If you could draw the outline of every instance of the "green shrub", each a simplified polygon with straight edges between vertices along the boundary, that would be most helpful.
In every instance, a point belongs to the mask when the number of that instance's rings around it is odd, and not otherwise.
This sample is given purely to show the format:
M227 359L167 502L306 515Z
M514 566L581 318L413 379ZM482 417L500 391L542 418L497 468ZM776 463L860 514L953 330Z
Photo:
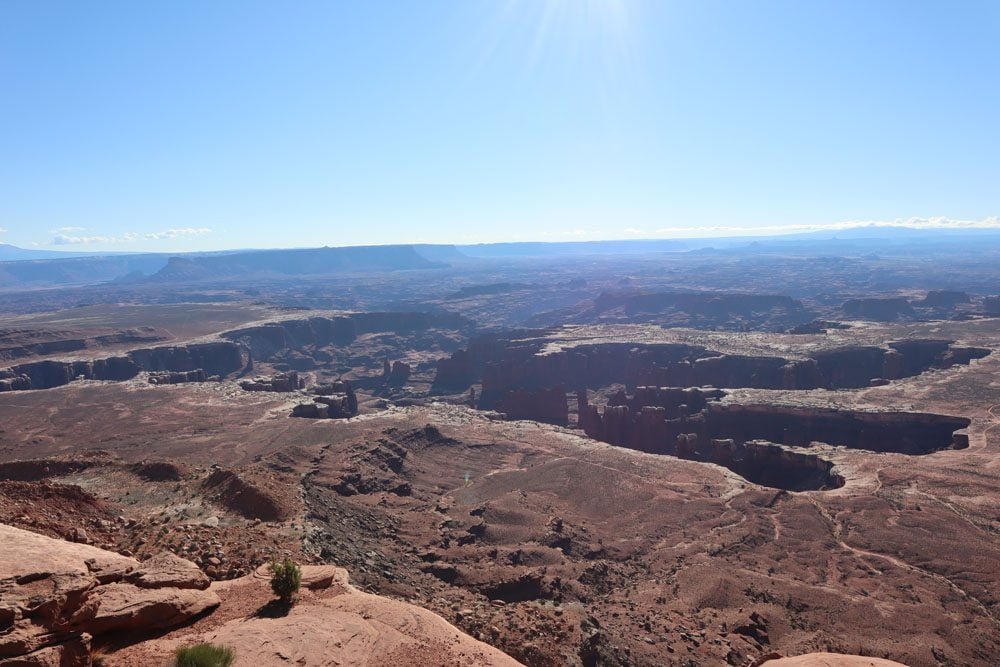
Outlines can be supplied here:
M286 557L281 561L275 559L270 563L271 579L271 587L275 595L279 597L282 602L290 604L294 595L299 591L301 583L301 569L291 558Z
M234 661L234 652L231 648L205 643L201 643L192 646L176 649L174 667L229 667Z

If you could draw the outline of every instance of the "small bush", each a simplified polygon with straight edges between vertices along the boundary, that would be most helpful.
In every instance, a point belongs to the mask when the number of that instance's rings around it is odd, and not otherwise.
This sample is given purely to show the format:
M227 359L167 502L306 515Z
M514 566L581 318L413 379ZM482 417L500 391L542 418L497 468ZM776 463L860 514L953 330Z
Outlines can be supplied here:
M174 667L229 667L234 661L234 652L231 648L204 643L177 649L175 655Z
M281 562L274 558L270 565L272 590L283 603L290 604L294 595L299 591L301 583L301 569L291 558L285 557Z

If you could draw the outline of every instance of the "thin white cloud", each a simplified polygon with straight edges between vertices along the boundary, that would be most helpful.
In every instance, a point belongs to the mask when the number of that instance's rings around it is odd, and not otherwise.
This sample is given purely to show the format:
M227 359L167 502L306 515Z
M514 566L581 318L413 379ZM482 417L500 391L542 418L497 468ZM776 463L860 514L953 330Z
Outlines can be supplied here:
M211 233L211 228L175 228L158 232L142 233L128 233L121 236L79 236L66 233L56 233L49 245L80 245L103 244L126 244L144 241L153 241L203 235Z
M729 234L736 235L775 234L826 231L834 231L870 227L904 227L916 229L950 229L954 230L975 229L1000 229L1000 216L990 216L980 220L962 220L938 216L938 217L921 218L915 217L884 220L844 221L829 223L819 223L784 225L771 225L747 227L729 226L666 227L656 229L653 233L657 235L668 235L689 236ZM622 231L627 234L635 234L634 228L628 228Z
M4 233L8 231L6 228L4 228L0 227L0 233Z
M65 227L62 227L48 231L51 234L57 235L62 234L71 234L75 232L85 231L86 228L82 227L74 226L69 226Z

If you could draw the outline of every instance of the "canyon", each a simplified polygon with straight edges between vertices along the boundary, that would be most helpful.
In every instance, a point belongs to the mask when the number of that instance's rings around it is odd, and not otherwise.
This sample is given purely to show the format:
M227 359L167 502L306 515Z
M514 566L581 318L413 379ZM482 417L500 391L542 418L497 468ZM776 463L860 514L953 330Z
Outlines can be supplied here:
M301 610L283 619L247 618L268 600L258 572L274 555L288 555L308 567L342 567L367 605L403 600L438 617L414 621L424 634L458 636L464 652L531 665L765 664L801 654L869 654L917 667L979 663L997 652L995 463L999 328L980 292L945 289L904 296L914 313L888 322L879 313L845 317L842 296L739 299L728 292L670 295L648 279L623 286L591 276L544 282L490 278L479 284L408 285L420 295L385 309L307 308L305 292L280 304L217 301L101 305L13 316L4 330L0 402L0 523L60 542L102 549L148 569L171 553L207 580L220 603L154 638L120 642L115 632L82 626L32 653L64 643L66 656L105 652L109 664L138 665L165 659L177 644L202 639L231 642L247 659L282 660L259 652L253 636L271 636L291 656L290 632L342 618L341 585L303 593ZM258 287L270 299L280 283ZM121 298L140 288L122 285Z

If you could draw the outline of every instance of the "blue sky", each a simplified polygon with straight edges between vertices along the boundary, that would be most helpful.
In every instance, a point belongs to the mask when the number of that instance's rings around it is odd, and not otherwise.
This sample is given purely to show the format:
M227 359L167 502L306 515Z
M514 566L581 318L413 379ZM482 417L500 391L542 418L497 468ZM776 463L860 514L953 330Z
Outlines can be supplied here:
M58 2L11 0L0 8L0 243L77 250L181 250L416 242L461 242L695 236L819 228L863 221L915 220L924 225L997 225L1000 203L1000 2L653 0L408 0L360 2Z

